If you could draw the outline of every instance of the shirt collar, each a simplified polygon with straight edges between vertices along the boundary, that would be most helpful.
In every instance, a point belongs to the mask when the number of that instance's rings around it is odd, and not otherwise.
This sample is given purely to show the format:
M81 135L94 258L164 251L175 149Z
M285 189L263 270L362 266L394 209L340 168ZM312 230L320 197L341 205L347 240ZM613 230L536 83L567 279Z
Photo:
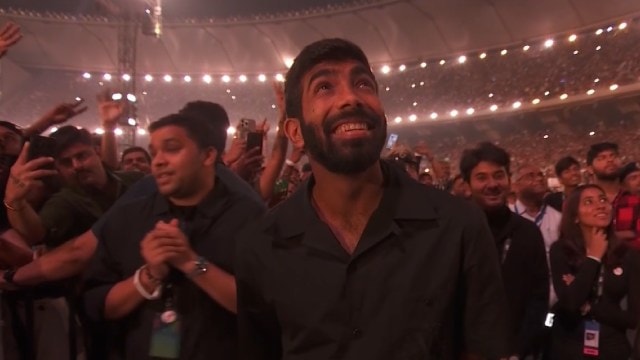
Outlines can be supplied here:
M387 212L390 217L395 220L432 220L438 218L434 198L430 195L433 190L429 190L423 185L412 179L403 171L384 161L380 161L385 179L383 196L378 209ZM296 236L311 230L313 224L321 221L311 203L311 191L315 183L313 176L305 183L286 201L277 207L279 214L278 218L287 220L279 223L279 235L285 238Z
M222 214L230 203L230 194L229 189L216 176L214 188L210 192L196 207L196 217L214 218ZM153 207L153 212L155 216L171 215L171 205L170 200L156 191Z

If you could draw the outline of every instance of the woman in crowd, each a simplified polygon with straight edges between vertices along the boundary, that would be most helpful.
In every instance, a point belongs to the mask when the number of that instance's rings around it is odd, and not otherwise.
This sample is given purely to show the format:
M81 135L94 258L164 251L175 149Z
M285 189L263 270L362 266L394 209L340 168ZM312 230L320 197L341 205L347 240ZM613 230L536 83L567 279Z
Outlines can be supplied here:
M552 245L550 252L550 261L553 284L559 300L555 308L555 319L552 331L552 359L565 360L582 359L627 360L632 352L626 334L627 329L635 329L638 318L637 314L640 297L640 255L615 237L612 225L612 207L602 189L594 185L585 185L578 188L568 197L562 220L560 240ZM624 311L619 303L626 297L628 298L628 309Z

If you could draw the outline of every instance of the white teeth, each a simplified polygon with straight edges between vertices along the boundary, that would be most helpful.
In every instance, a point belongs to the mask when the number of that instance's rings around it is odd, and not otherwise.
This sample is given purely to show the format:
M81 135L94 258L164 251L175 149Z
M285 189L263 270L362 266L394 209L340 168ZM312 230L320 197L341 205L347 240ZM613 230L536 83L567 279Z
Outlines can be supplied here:
M341 125L337 128L336 133L342 133L355 130L367 130L367 125L364 123L347 123Z

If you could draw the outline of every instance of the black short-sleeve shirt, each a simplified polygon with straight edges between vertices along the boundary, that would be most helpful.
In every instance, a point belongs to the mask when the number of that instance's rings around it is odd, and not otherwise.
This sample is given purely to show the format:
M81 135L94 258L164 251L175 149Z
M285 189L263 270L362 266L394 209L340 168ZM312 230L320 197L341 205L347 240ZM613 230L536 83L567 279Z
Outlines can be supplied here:
M84 299L88 315L95 319L102 319L106 296L115 284L132 276L144 263L140 253L140 242L159 220L169 220L177 215L166 198L157 193L128 202L109 214L97 235L99 242L96 254L88 271ZM194 251L227 272L234 274L235 237L241 229L263 213L264 205L243 194L231 191L222 181L216 181L215 188L195 210L189 219L180 219L180 224L188 238ZM194 283L174 271L174 292L177 297L176 309L181 316L181 351L180 358L185 360L232 359L236 357L236 317L218 304ZM162 300L147 301L126 317L116 322L118 330L114 348L117 358L135 360L148 358L153 317L163 309Z
M401 171L382 162L385 178L384 193L379 206L372 215L353 254L345 252L327 225L319 219L309 200L314 180L272 211L261 221L242 235L239 241L237 273L240 359L255 360L267 359L308 360L344 359L363 360L422 359L458 359L461 351L496 358L507 354L505 307L506 303L495 246L484 215L477 207L443 192L417 183Z

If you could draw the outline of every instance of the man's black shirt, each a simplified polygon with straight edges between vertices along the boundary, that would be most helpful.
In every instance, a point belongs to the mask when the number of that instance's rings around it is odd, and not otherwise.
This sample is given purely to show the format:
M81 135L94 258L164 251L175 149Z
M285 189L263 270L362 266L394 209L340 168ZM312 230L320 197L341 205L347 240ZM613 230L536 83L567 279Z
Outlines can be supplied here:
M544 326L545 318L548 310L549 288L549 274L543 237L538 227L532 222L513 212L506 206L498 210L487 213L489 224L495 240L495 245L502 262L502 276L507 297L510 321L510 353L523 357L534 351Z
M140 243L145 235L154 228L156 223L177 217L195 252L228 273L234 274L235 238L239 231L263 212L264 206L244 194L233 192L222 182L217 179L214 189L195 209L178 209L171 206L167 199L158 193L128 202L113 212L96 234L99 240L98 249L88 272L85 295L85 305L90 316L96 319L103 318L106 296L115 284L132 276L144 263L140 253ZM180 358L185 360L232 359L236 357L236 317L218 304L195 284L174 270L171 276L177 298L176 308L181 317L181 351ZM117 353L116 358L136 360L148 358L153 317L164 309L162 300L145 302L130 314L117 322L118 334L113 350Z
M506 304L495 247L484 217L480 210L462 200L415 182L403 172L383 163L385 178L384 193L379 206L372 215L353 254L349 255L340 245L328 226L319 219L309 200L313 181L276 208L265 218L241 236L239 243L237 272L240 358L248 360L277 359L324 360L328 359L381 360L421 358L458 359L462 350L495 358L506 354L506 337L503 310Z

